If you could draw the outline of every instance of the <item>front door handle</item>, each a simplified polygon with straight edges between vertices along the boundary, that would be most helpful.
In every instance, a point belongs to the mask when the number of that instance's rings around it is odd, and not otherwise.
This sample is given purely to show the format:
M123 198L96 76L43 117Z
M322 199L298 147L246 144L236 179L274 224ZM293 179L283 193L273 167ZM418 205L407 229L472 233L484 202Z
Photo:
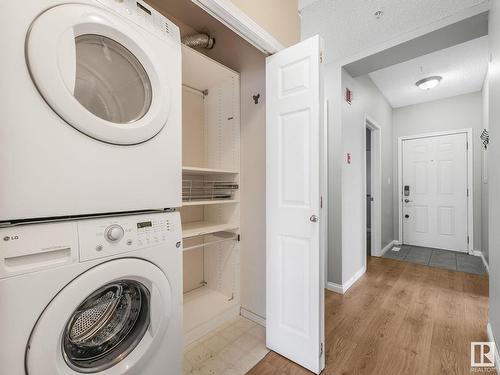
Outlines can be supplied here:
M317 215L313 215L310 217L310 221L313 222L318 222L319 220L318 216Z

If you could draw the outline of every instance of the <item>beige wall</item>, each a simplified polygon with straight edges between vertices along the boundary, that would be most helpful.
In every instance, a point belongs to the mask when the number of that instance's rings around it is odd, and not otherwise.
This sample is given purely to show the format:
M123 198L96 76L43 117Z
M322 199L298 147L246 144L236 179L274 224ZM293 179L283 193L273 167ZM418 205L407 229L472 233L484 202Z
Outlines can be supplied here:
M298 0L232 0L232 2L275 38L285 46L290 46L300 41L300 31L298 11Z

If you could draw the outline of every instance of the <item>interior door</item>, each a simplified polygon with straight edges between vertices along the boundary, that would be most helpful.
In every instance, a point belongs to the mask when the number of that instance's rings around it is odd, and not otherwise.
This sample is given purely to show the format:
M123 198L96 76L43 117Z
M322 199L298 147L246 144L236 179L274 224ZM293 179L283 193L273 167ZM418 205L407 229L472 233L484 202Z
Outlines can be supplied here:
M403 140L403 240L404 244L419 246L467 252L468 204L467 190L468 186L467 167L467 133Z
M323 253L320 247L320 136L323 115L322 107L321 39L316 36L284 50L268 58L266 64L266 90L267 187L267 297L266 340L268 348L318 374L324 367L323 343L324 339L324 270Z

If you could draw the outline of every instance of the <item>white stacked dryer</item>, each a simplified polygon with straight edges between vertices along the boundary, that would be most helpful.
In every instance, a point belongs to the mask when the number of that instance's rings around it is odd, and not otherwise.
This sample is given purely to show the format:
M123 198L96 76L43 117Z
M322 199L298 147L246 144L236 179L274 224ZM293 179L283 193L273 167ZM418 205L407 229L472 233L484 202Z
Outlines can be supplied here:
M0 7L0 43L4 52L0 61L0 182L0 222L37 218L121 212L178 207L181 203L181 49L178 27L140 0L80 0L76 2L64 2L59 0L3 1Z

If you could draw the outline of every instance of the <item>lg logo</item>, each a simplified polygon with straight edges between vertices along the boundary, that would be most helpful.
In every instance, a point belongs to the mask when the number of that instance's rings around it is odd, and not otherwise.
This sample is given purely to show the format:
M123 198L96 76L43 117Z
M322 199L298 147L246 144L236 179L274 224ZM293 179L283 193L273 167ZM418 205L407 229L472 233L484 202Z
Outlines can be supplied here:
M19 239L19 236L15 235L17 236L7 236L3 237L3 239L4 241L17 240Z

